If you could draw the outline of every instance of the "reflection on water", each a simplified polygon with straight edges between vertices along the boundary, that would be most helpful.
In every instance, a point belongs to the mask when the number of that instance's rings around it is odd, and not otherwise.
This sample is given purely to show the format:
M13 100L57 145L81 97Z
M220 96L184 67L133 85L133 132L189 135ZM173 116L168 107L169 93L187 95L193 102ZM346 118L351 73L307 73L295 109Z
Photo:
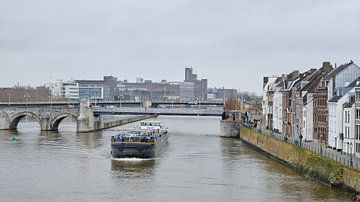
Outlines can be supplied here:
M65 140L64 136L57 132L51 131L41 131L43 132L39 132L38 139L39 145L49 145L63 144Z
M111 162L111 169L116 172L116 176L120 178L135 177L145 177L150 176L154 174L155 160L155 159L144 160L134 159L125 159L127 160L119 159L112 159Z
M76 133L77 141L81 143L81 144L84 148L89 149L102 146L103 144L102 132L100 131L94 131L96 132L88 133Z

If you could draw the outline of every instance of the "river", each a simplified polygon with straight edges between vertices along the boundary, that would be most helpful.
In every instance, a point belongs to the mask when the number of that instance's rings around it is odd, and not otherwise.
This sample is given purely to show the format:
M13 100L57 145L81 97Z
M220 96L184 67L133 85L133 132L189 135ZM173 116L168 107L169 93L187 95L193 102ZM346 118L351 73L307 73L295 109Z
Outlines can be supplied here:
M18 131L0 131L0 201L173 201L295 201L350 201L350 194L334 189L308 178L252 149L237 139L223 139L218 137L219 131L219 119L210 117L178 117L165 116L156 118L169 128L170 136L168 148L160 157L154 160L112 160L110 153L110 136L120 130L134 127L137 123L122 126L102 131L84 134L75 134L75 123L69 121L61 123L59 132L41 132L37 122L19 122ZM17 138L12 140L14 133Z

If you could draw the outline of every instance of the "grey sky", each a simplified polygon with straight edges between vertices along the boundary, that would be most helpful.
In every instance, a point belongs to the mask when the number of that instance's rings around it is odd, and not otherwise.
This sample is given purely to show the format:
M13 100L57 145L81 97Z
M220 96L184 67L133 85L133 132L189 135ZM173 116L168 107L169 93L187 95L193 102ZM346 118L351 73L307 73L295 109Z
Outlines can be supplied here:
M311 67L319 67L324 60L339 64L347 62L352 59L360 65L360 1L354 0L293 1L289 0L278 1L230 0L213 1L209 0L160 0L156 1L144 0L63 0L59 1L41 0L0 0L0 86L12 86L19 82L24 85L40 85L54 79L101 79L103 75L113 75L121 79L133 80L137 77L156 80L164 79L179 81L184 80L184 66L191 65L200 78L209 78L209 86L232 88L260 93L262 76L285 73L295 69L304 70Z

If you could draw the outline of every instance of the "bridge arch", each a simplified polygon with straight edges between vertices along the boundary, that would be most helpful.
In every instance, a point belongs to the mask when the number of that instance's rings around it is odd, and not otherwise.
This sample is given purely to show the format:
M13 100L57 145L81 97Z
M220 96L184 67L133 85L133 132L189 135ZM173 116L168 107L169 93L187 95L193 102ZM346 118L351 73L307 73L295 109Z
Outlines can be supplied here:
M60 124L65 118L70 117L74 117L72 118L77 119L77 116L71 113L65 113L58 115L51 120L50 125L51 129L56 130L58 130L58 128Z
M12 118L9 118L9 123L10 129L12 129L16 130L19 122L20 122L24 117L29 116L33 117L39 124L41 128L41 118L39 116L32 112L28 111L23 111L25 112L20 112L15 114L10 117Z

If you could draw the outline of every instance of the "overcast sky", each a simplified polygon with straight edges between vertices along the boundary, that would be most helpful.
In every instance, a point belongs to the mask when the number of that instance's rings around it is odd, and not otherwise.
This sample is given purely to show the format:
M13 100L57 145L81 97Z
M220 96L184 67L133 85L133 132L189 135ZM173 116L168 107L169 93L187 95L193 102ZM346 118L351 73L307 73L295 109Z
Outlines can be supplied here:
M294 69L306 70L311 67L319 67L324 60L339 64L347 62L351 59L360 65L360 0L313 0L309 1L287 0L262 1L250 0L156 0L63 0L59 1L41 0L0 0L0 86L12 86L19 82L23 85L39 85L58 79L68 80L73 79L101 79L103 75L111 75L132 81L137 77L158 81L162 79L181 82L184 78L184 66L192 66L200 78L209 78L209 87L218 87L233 88L261 93L262 76L286 73Z

